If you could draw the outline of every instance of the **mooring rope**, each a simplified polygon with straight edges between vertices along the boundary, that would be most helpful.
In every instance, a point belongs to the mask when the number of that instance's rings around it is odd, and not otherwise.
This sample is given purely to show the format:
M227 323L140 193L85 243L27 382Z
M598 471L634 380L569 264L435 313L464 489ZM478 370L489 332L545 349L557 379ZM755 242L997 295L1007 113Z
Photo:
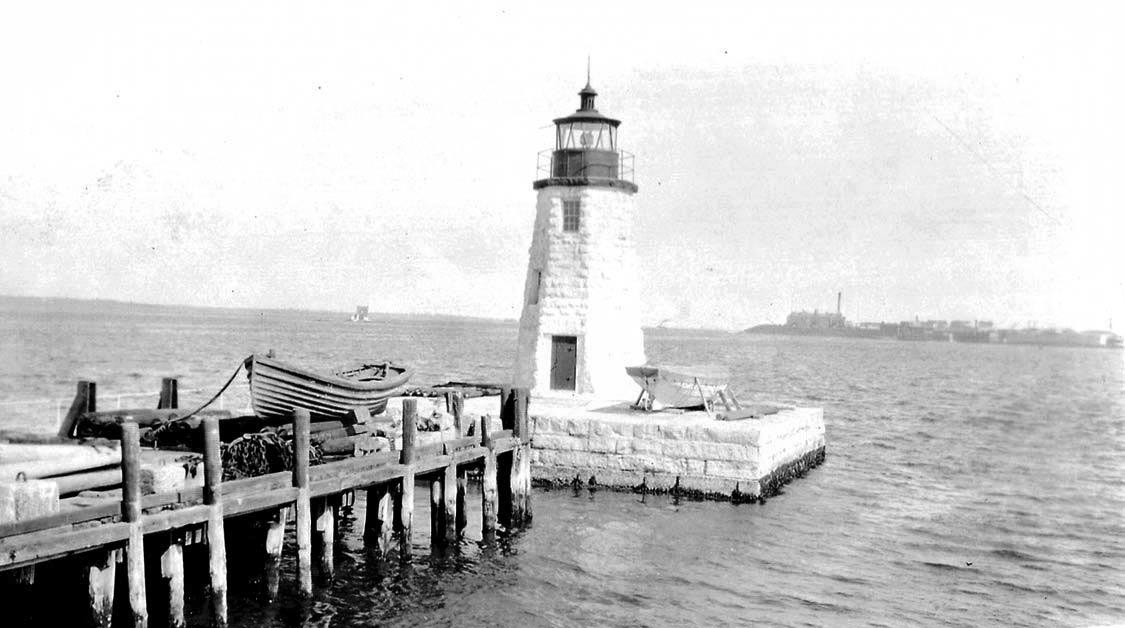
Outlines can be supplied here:
M216 394L207 401L184 416L177 417L153 428L149 433L149 437L155 442L157 436L164 430L173 424L187 420L212 404L227 390L243 367L244 363L240 362L238 366L224 385L219 390Z

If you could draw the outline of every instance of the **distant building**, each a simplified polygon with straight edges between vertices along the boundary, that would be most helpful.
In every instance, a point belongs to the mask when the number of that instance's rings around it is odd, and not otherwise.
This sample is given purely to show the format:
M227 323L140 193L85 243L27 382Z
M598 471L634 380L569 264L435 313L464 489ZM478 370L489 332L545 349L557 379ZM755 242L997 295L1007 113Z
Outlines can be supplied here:
M831 329L842 328L846 326L846 319L839 313L821 313L815 310L812 312L793 312L788 315L786 322L787 327L802 329Z

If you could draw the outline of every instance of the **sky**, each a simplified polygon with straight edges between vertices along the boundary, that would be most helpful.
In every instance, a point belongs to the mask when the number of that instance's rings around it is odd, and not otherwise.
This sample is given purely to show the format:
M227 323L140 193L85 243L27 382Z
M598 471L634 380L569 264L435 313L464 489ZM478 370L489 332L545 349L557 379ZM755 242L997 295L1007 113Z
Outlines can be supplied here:
M1110 3L1054 6L944 2L920 9L889 3L559 3L224 3L21 4L3 9L0 31L0 294L112 299L165 304L351 311L360 303L379 311L518 318L534 217L537 153L552 146L551 120L576 109L589 55L600 111L621 119L620 145L636 155L636 238L645 322L733 329L782 320L790 310L834 309L837 290L844 293L844 314L852 320L988 319L1000 324L1125 329L1120 152L1125 134L1119 19Z

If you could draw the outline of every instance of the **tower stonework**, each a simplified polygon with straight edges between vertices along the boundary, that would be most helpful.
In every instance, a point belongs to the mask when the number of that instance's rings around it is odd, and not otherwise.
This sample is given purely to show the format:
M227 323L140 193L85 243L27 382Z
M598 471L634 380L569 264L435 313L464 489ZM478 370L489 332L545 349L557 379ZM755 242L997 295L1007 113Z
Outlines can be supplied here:
M571 115L556 120L556 147L540 155L540 178L533 183L538 195L536 215L525 286L515 370L515 385L530 388L534 396L575 396L633 400L641 389L625 374L624 367L645 363L643 336L640 325L638 270L633 240L636 186L632 181L632 156L617 148L618 120L601 115L593 104L597 93L588 85L579 93L581 107Z

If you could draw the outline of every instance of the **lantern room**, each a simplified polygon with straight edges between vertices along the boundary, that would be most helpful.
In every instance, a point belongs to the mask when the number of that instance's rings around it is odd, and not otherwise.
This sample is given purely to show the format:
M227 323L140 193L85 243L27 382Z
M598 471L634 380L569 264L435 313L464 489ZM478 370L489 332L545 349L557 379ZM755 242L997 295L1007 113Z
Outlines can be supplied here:
M600 114L594 105L597 93L587 80L586 86L579 92L580 108L570 115L554 120L556 133L554 149L541 152L538 169L540 177L534 184L535 190L550 185L589 185L625 188L634 193L637 187L632 183L633 167L633 156L618 149L618 129L620 121Z

